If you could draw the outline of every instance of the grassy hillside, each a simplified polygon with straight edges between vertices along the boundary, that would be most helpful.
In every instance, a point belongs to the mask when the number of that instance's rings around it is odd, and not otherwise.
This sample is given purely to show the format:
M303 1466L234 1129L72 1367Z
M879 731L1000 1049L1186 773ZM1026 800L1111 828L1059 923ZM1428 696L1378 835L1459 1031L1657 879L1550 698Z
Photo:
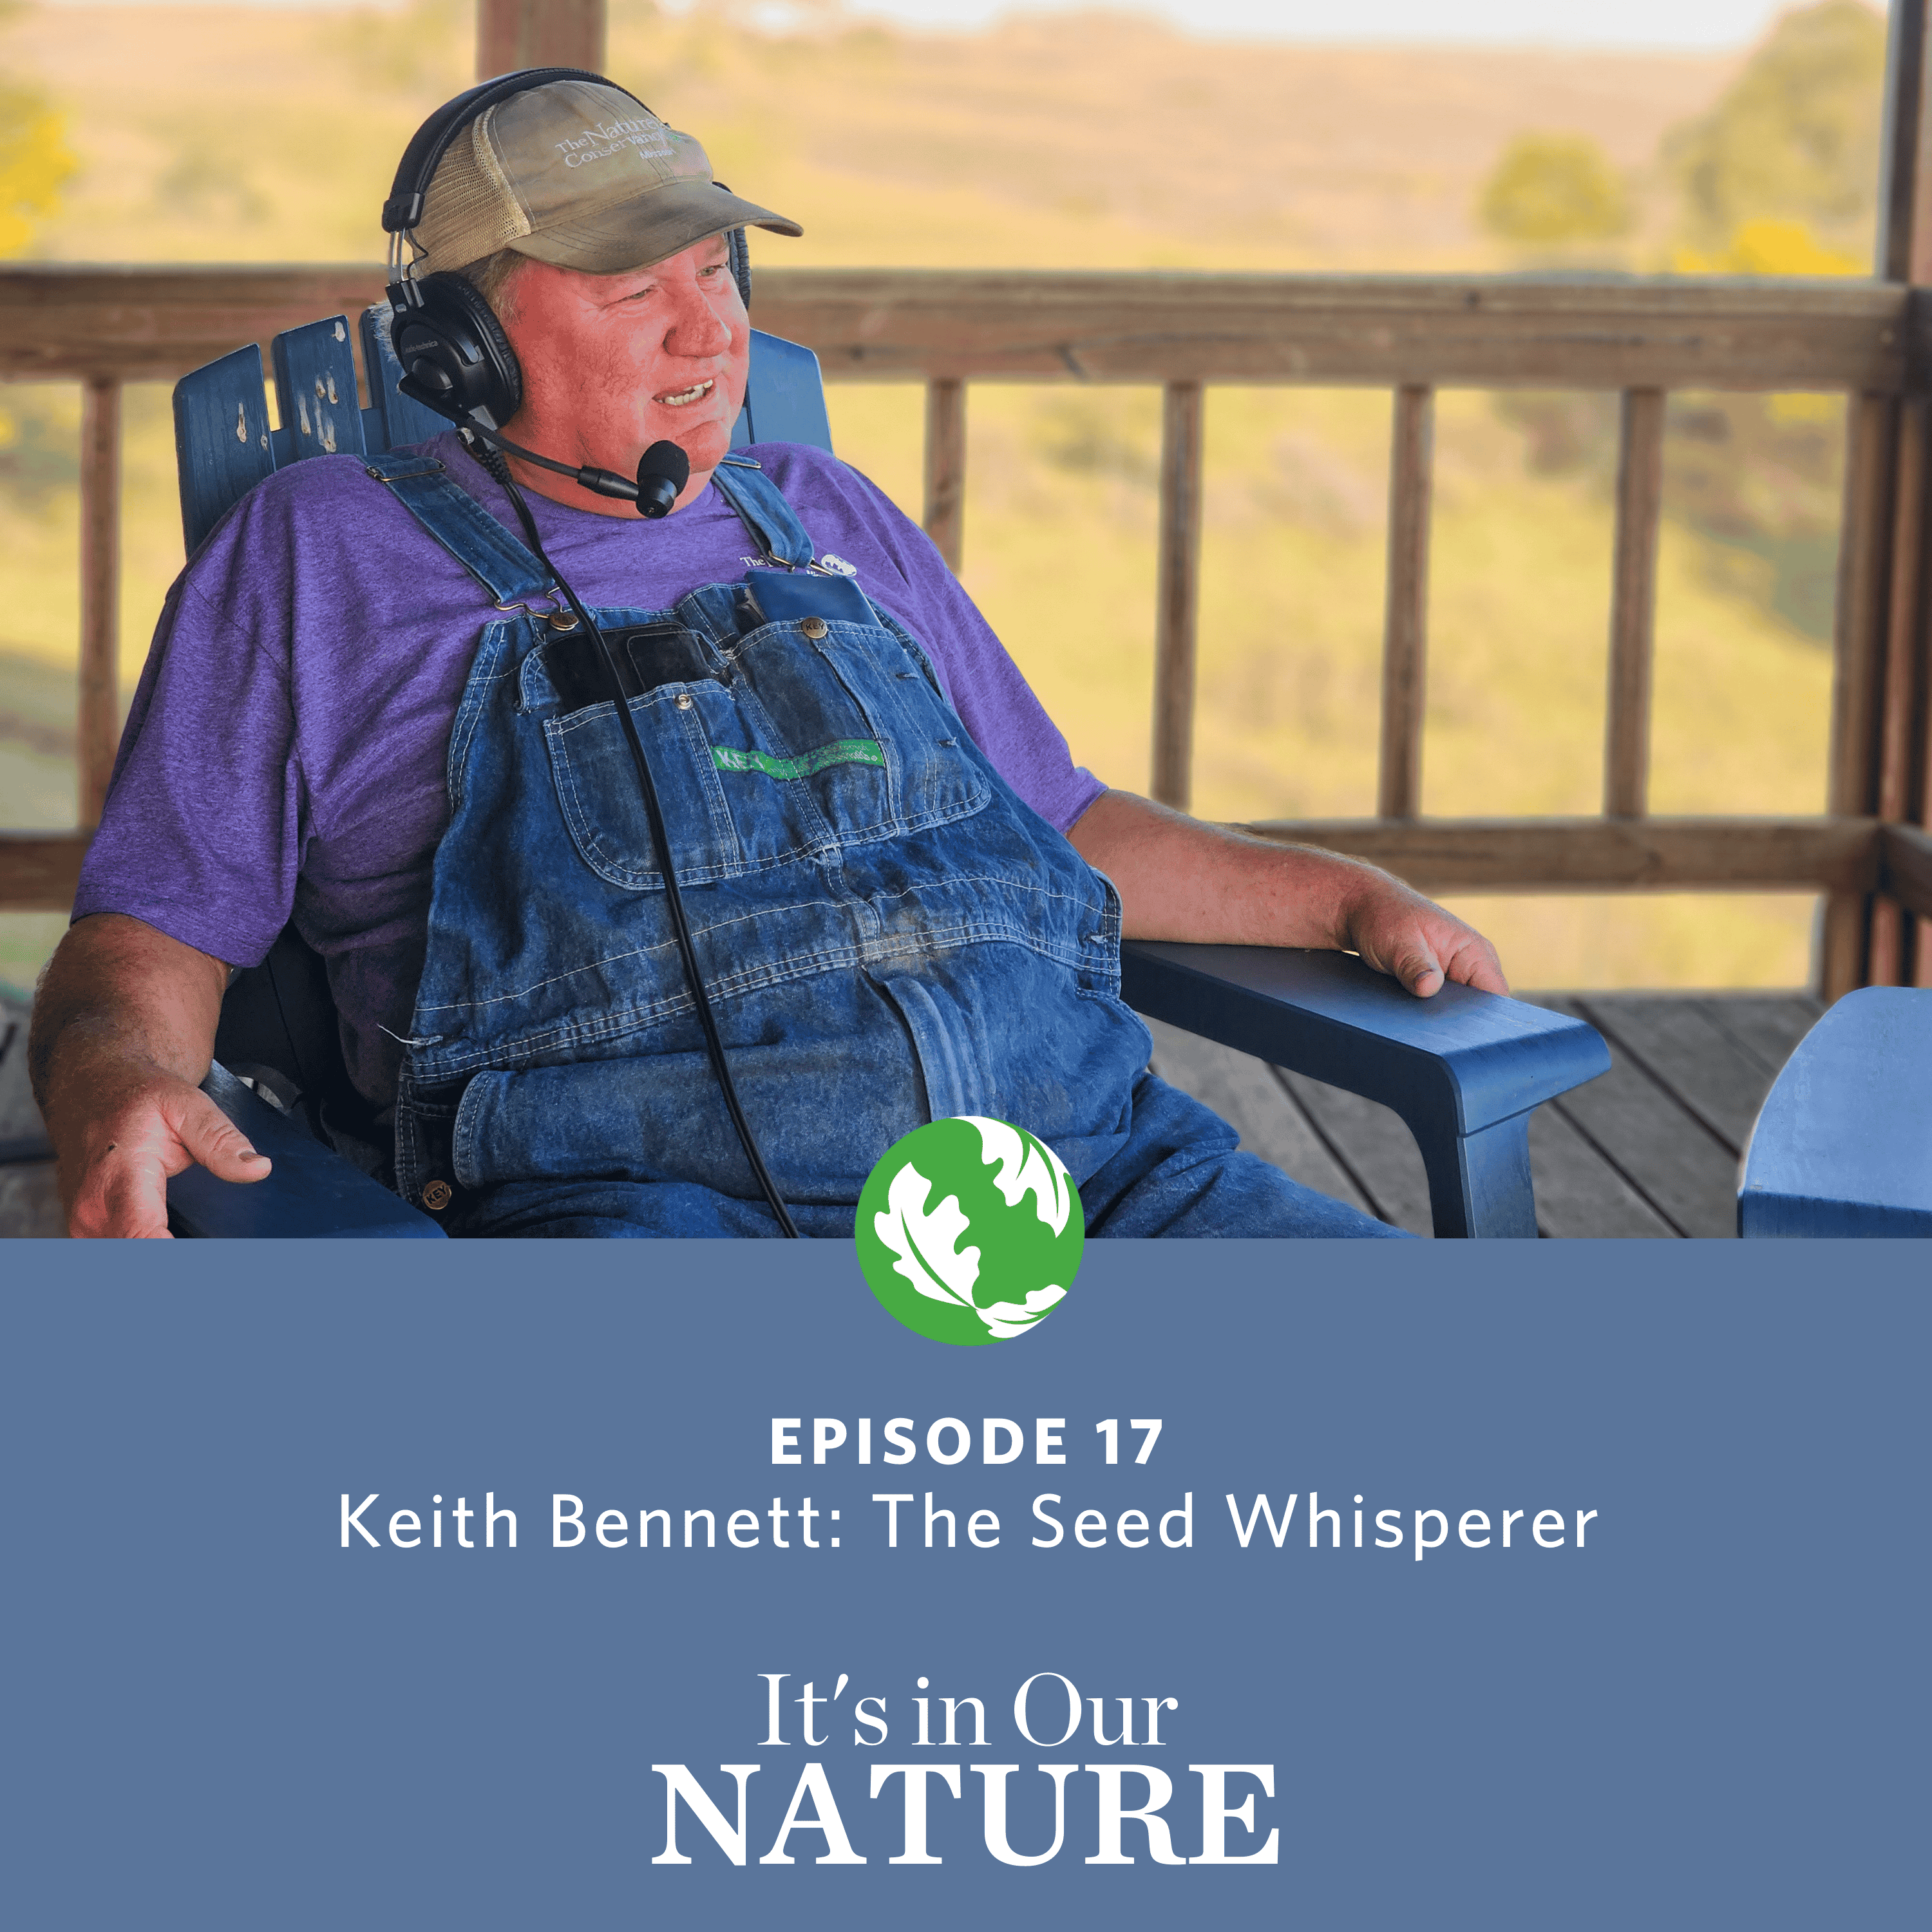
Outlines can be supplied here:
M1631 259L1661 258L1670 203L1648 163L1666 130L1714 99L1736 63L1710 59L1204 46L1121 17L1012 22L980 36L907 39L873 26L786 42L731 26L716 10L667 23L616 0L611 70L709 144L721 176L805 223L804 242L759 241L764 261L1356 269L1508 266L1472 214L1484 173L1526 126L1585 132L1634 176L1638 217ZM468 10L436 4L404 16L158 8L40 11L0 28L0 68L76 106L67 136L81 164L34 250L51 259L373 259L392 158L423 112L467 80ZM1386 397L1342 392L1225 391L1211 395L1197 807L1226 818L1372 809L1388 433ZM1550 472L1534 423L1478 394L1454 394L1441 406L1424 803L1431 812L1589 811L1598 798L1611 511L1601 464ZM1151 392L1064 386L973 391L964 578L1088 764L1116 783L1146 782L1158 399ZM1660 592L1655 803L1661 809L1816 810L1822 803L1828 661L1712 545L1676 523L1666 530ZM56 824L70 811L61 694L74 657L76 502L57 471L78 420L70 390L0 390L14 431L51 452L52 480L0 494L0 823ZM1522 984L1794 983L1806 973L1808 901L1500 902L1478 909ZM130 684L180 548L164 391L128 392L123 675ZM916 514L921 401L916 391L850 386L831 394L838 446ZM48 942L46 921L0 926L0 976L22 978Z

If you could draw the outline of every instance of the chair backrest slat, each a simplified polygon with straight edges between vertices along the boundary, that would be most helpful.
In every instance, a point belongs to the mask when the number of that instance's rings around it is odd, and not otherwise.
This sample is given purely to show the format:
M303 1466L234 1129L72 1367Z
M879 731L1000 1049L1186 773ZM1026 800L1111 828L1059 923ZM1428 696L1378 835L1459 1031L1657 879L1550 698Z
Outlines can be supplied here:
M830 453L832 447L821 372L816 354L803 345L754 330L751 333L751 364L744 406L734 428L732 446L736 449L754 442L788 442L817 446Z
M278 334L272 344L272 358L283 433L288 441L288 462L322 454L362 454L366 447L347 318L338 315Z
M265 384L259 347L251 343L181 379L172 393L181 500L186 549L191 555L228 508L274 470L275 465L271 443Z

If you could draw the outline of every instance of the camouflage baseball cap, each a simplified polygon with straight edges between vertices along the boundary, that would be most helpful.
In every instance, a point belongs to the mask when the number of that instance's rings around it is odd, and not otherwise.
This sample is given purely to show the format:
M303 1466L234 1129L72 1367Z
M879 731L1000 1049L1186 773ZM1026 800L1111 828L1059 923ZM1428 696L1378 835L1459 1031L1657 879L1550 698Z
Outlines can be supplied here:
M487 110L458 135L434 171L414 235L426 270L458 269L506 248L558 266L598 274L616 273L664 260L706 238L749 224L796 237L803 232L796 223L733 195L713 181L708 158L696 140L672 129L616 87L568 79L531 88Z

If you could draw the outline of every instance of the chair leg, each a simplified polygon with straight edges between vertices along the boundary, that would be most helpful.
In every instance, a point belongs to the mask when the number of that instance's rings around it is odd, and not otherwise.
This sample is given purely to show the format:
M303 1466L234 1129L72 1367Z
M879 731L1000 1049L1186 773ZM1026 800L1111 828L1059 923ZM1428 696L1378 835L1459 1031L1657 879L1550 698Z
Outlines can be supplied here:
M1537 1235L1527 1136L1527 1112L1466 1136L1433 1138L1422 1148L1430 1186L1434 1232L1437 1238L1535 1238Z

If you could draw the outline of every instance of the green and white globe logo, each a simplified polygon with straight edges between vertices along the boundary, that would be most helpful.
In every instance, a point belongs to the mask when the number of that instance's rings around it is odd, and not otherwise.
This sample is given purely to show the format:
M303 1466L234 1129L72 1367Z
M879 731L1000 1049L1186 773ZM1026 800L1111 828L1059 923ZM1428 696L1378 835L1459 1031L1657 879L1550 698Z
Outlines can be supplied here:
M1084 1220L1078 1194L1064 1165L1048 1147L1020 1128L996 1119L967 1116L940 1120L920 1127L896 1142L874 1167L860 1196L855 1234L860 1268L878 1299L904 1325L936 1340L969 1346L1025 1334L1063 1300L1076 1275L1084 1244Z

